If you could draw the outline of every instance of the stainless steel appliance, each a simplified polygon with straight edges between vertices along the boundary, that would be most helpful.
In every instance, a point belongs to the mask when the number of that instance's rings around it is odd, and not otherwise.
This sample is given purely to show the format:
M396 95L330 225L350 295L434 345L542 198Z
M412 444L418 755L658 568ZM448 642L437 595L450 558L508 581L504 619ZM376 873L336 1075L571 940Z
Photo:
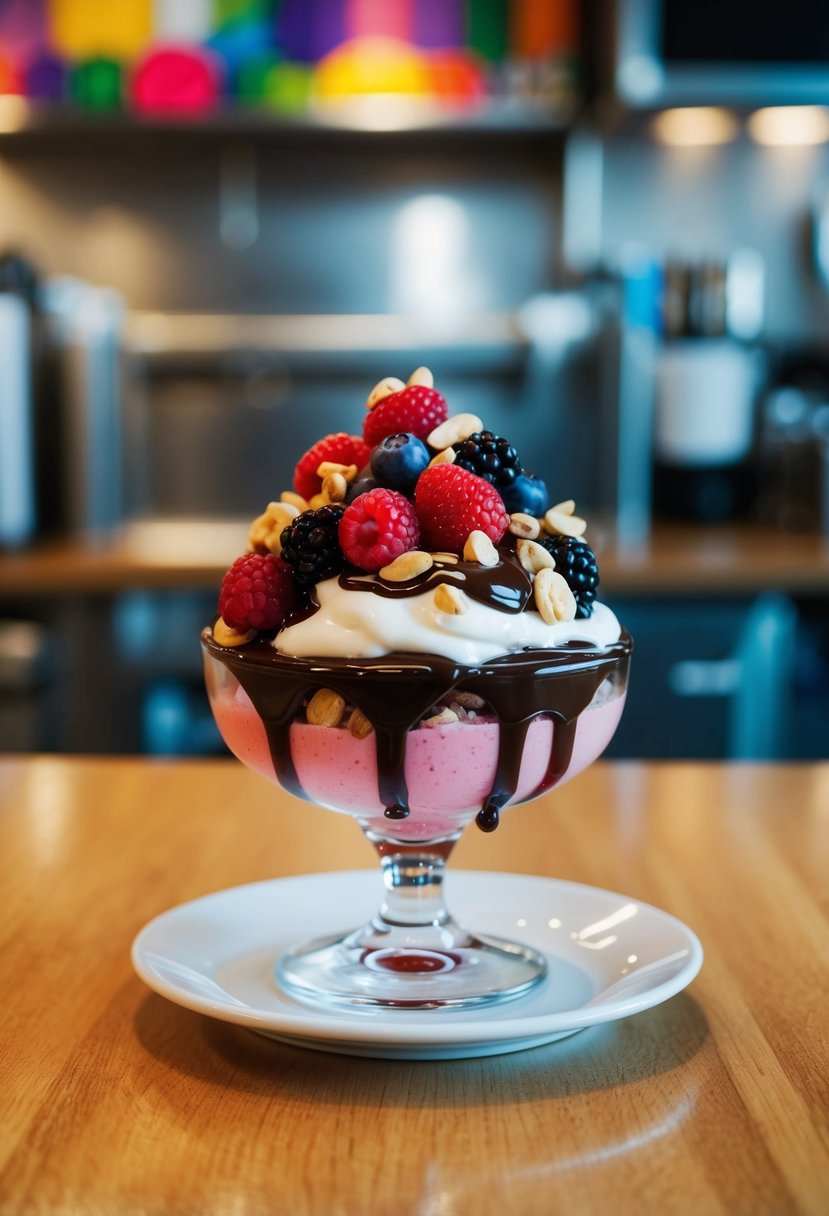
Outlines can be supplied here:
M26 545L39 536L58 532L89 537L115 528L123 519L123 401L122 346L124 307L117 293L73 279L57 279L39 284L22 258L0 257L0 545L11 548Z

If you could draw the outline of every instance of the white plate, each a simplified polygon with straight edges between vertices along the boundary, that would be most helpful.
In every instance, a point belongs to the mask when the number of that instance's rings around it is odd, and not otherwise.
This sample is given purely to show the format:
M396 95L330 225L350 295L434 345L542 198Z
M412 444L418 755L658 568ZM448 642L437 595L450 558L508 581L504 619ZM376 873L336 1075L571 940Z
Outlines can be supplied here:
M511 874L453 871L446 879L447 901L456 917L474 930L525 942L546 954L550 975L527 996L483 1009L402 1011L362 1008L351 1011L311 1009L279 990L274 977L274 960L291 944L360 925L376 911L382 892L379 870L325 873L258 883L217 892L168 911L150 922L135 939L131 955L138 974L152 989L179 1005L301 1046L354 1055L415 1059L461 1058L506 1053L548 1043L585 1027L626 1017L665 1001L691 983L702 963L702 948L694 933L674 917L651 906L596 888L540 877Z

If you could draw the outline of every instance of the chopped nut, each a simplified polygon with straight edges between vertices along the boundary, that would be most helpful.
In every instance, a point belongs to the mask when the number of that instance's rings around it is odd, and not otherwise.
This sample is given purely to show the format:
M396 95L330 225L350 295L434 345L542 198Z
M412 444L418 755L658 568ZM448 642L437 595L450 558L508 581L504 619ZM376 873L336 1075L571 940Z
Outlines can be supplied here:
M431 555L434 562L439 562L449 564L457 564L459 560L458 554L447 552L433 552Z
M483 421L472 413L461 413L449 418L430 433L427 439L428 446L437 449L444 449L467 438L474 433L483 430Z
M292 491L283 491L280 495L280 502L287 505L291 505L297 508L297 513L303 513L310 508L306 499L302 496Z
M511 514L510 519L509 532L519 537L527 539L534 540L540 535L541 527L539 520L525 513L520 512Z
M300 512L293 504L270 502L263 513L254 520L249 531L249 543L254 550L264 548L277 556L281 555L281 533Z
M452 700L462 706L467 710L480 710L484 708L486 703L482 697L474 693L462 690L455 690L452 694Z
M529 572L534 574L541 570L546 568L551 570L555 569L555 560L543 545L534 540L527 540L521 539L516 546L516 555L523 568Z
M371 411L382 400L394 393L400 391L407 386L399 378L393 377L386 377L378 382L371 391L366 402L366 408Z
M575 501L572 499L569 500L565 500L553 506L552 509L566 515L573 516L575 509Z
M572 505L572 499L568 501L548 510L544 516L543 525L546 531L552 534L560 534L577 537L583 535L586 529L586 521L563 509Z
M364 739L373 732L373 726L370 721L359 709L355 708L351 714L348 723L348 729L352 736L357 739Z
M328 475L323 479L322 488L322 493L327 496L329 503L335 503L342 502L345 498L348 491L348 483L345 477L340 473L336 472Z
M317 474L324 482L325 478L333 474L341 474L347 482L351 482L356 478L358 471L357 466L353 464L348 466L334 462L324 461L319 464L317 470Z
M434 379L433 374L429 368L424 366L420 366L412 372L407 381L408 386L418 385L430 388L434 387Z
M418 550L413 550L400 555L379 571L380 577L388 581L403 582L415 578L429 570L433 564L432 556L426 552Z
M464 546L463 555L464 560L478 563L484 566L490 567L497 565L500 559L497 550L489 536L481 530L473 530L468 536Z
M450 701L448 707L449 710L455 714L456 718L460 721L465 721L469 718L467 712L457 701Z
M312 510L317 510L326 505L330 505L330 501L327 494L323 491L313 495L309 501L309 508Z
M428 728L434 728L439 726L453 724L459 720L457 715L447 707L443 707L438 714L424 720L423 725Z
M306 717L309 724L321 726L336 727L340 725L345 709L345 699L333 690L326 688L320 688L311 697L306 708Z
M223 618L219 617L213 627L213 638L218 645L229 647L243 646L253 640L257 635L257 630L242 631L227 625Z
M453 448L450 446L444 448L440 451L432 459L427 467L431 467L442 464L451 464L455 462L456 454Z
M227 624L220 615L213 626L213 638L217 644L227 647L236 647L246 645L257 637L257 629L241 630Z
M459 615L468 611L468 600L465 594L458 588L445 584L440 584L436 589L434 595L434 604L439 611L449 615Z
M546 623L552 624L574 620L576 612L576 602L572 591L562 575L556 571L546 568L539 571L534 581L534 598L537 609Z

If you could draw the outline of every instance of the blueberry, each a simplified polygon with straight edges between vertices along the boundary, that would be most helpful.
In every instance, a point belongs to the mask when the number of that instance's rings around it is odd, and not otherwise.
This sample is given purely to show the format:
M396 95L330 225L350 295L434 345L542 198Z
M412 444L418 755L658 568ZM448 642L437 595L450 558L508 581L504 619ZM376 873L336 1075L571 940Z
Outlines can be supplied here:
M399 433L385 438L373 450L371 456L371 473L380 486L406 493L412 491L419 477L431 460L431 455L425 444L411 433Z
M536 517L542 516L549 507L549 498L547 488L544 481L530 474L521 473L517 476L511 484L499 489L502 498L506 509L510 514L521 512Z
M356 497L373 489L377 488L377 483L373 477L369 475L361 476L351 483L348 489L345 500L346 505L349 505Z

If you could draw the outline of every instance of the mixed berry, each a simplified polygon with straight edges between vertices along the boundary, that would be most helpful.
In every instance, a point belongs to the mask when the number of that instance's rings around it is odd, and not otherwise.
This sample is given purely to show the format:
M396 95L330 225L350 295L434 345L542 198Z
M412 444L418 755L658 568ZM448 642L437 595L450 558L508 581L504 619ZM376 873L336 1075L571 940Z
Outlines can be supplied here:
M306 589L325 579L340 573L345 563L345 558L339 542L339 527L346 508L341 505L328 504L301 513L281 533L281 558L291 567L298 587Z
M510 518L497 491L488 481L452 463L442 463L428 468L420 477L414 491L415 506L420 520L425 542L430 549L461 553L471 532L482 531L497 545L509 528Z
M448 408L445 399L431 386L422 384L408 386L383 398L366 414L363 425L363 437L372 448L389 436L397 433L406 432L424 440L442 423L448 419Z
M253 552L239 557L224 577L219 598L219 612L225 623L236 631L276 629L294 608L296 600L296 586L293 573L285 561L269 553L261 554Z
M415 580L434 560L473 561L490 566L517 560L532 581L534 595L527 605L549 623L591 616L599 580L595 555L583 537L586 526L571 499L551 506L545 482L526 469L516 448L505 438L485 429L480 419L471 414L450 415L445 398L434 388L431 372L419 367L405 384L391 376L380 382L369 396L361 435L340 432L322 437L297 461L291 489L269 504L250 529L250 551L236 560L223 581L214 636L225 645L243 645L261 632L275 632L312 600L315 584L343 573ZM445 611L463 610L463 598L453 587L440 592Z
M395 489L379 486L359 496L345 508L339 526L339 543L345 559L362 571L377 572L403 554L417 549L420 537L420 528L415 508L404 494Z

